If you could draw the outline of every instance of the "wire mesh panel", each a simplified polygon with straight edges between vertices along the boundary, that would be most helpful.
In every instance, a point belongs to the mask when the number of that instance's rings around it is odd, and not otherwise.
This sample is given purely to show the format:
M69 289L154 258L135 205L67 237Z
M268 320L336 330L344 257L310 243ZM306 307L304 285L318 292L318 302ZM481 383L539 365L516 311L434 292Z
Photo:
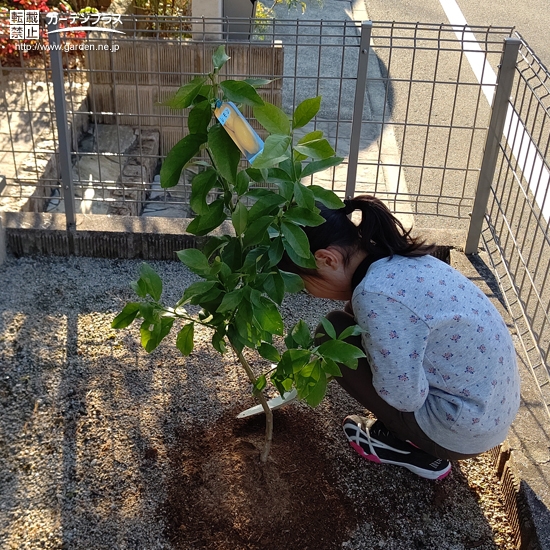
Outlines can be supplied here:
M30 45L13 41L11 54L2 56L2 78L0 82L0 175L5 177L5 187L0 197L0 211L43 211L54 189L58 189L59 172L56 151L57 129L54 103L53 84L48 52L44 34L40 34ZM79 88L66 89L67 97L76 103L84 99L86 93ZM23 49L27 47L33 50Z
M195 75L209 73L211 54L223 42L231 58L221 76L238 80L249 77L272 80L258 89L261 96L291 113L303 99L320 95L323 99L319 113L302 131L322 130L344 162L315 175L315 183L345 195L352 184L354 193L374 193L387 201L396 212L415 213L418 222L430 215L429 225L439 224L442 216L464 219L471 208L487 126L490 97L496 84L492 79L480 85L466 58L467 53L478 55L482 64L497 66L504 38L510 34L509 28L476 28L461 41L452 26L400 23L373 23L371 48L361 41L362 28L359 22L297 19L245 20L251 32L245 41L228 35L226 19L120 16L102 24L114 32L62 33L60 43L67 103L67 120L72 132L72 175L77 212L137 215L188 216L189 182L197 167L184 170L180 184L168 193L159 188L158 173L163 157L187 132L187 111L177 111L161 104ZM22 208L63 213L64 205L58 185L59 169L40 175L32 200ZM49 126L47 158L55 157L55 123ZM21 193L20 178L7 174L8 184ZM366 90L358 89L358 74L366 73ZM36 159L42 150L32 145L25 151ZM19 160L12 158L13 172L17 171ZM46 115L53 121L50 104ZM244 109L246 117L253 118L250 110ZM42 64L46 68L49 61L45 55ZM5 153L11 153L8 139ZM10 142L20 141L13 134Z
M388 173L387 181L392 183L380 193L389 199L400 198L401 202L395 206L396 211L410 209L416 214L416 223L431 226L448 226L445 216L458 220L452 225L465 227L475 193L496 79L490 67L497 67L503 50L503 41L512 31L507 28L458 28L447 25L431 25L403 23L376 23L373 29L374 48L378 57L380 69L378 90L384 90L383 102L378 94L375 119L362 122L366 128L381 127L377 155L374 161L377 182L382 171ZM476 75L476 66L482 68Z
M177 111L162 103L196 75L210 72L212 52L223 43L231 59L221 70L222 77L233 79L255 78L269 81L258 88L259 95L291 114L301 100L322 95L320 112L300 133L321 129L345 162L313 175L311 181L345 195L371 192L385 200L396 213L413 217L417 226L466 228L476 193L504 41L513 31L506 27L461 27L416 23L374 22L370 28L360 22L274 18L270 20L246 19L236 21L240 32L232 37L229 20L182 17L117 16L103 22L104 32L61 32L58 52L51 53L45 30L32 40L33 53L20 48L3 67L0 95L0 182L6 182L0 197L0 210L68 213L64 197L74 183L75 210L80 213L188 217L190 181L200 166L185 168L177 186L166 191L159 186L159 169L169 150L187 134L187 110ZM526 44L522 44L491 190L483 238L506 294L546 407L550 407L550 385L547 367L550 337L550 254L549 219L550 75ZM62 93L54 97L55 54ZM265 135L247 107L243 111L260 134ZM63 158L62 134L68 134L67 158ZM68 161L69 174L61 172L62 160Z
M492 186L486 218L488 228L483 234L485 245L491 253L493 266L506 291L509 305L547 413L550 417L550 378L548 370L550 339L550 242L549 222L550 218L550 75L524 41L520 49L515 79L500 147L496 171Z

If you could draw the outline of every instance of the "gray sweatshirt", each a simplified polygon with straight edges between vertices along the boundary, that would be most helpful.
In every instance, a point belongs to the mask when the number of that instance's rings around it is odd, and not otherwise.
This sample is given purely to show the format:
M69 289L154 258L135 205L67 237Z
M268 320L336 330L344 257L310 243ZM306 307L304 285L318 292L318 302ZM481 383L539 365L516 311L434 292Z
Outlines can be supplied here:
M375 261L353 293L352 304L357 323L364 329L363 344L373 372L373 384L378 394L387 402L400 411L413 412L420 427L433 441L450 450L467 454L483 452L502 442L519 408L520 384L514 346L508 329L497 310L483 293L463 275L443 262L431 256L413 258L396 256Z

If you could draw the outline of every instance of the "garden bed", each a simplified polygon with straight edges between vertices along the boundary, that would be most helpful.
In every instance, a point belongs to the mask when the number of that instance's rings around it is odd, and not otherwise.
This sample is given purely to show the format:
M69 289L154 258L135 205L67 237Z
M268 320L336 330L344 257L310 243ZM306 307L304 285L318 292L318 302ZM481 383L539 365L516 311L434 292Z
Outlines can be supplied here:
M242 380L241 368L230 353L222 357L211 350L208 333L199 335L194 353L186 360L169 344L149 355L140 348L138 329L118 333L109 327L115 313L132 295L127 282L136 278L140 262L81 258L10 258L0 271L0 283L5 290L0 297L0 408L0 437L0 534L6 549L65 548L230 549L302 549L331 550L339 548L444 549L480 548L486 550L515 548L513 529L509 522L490 454L454 464L451 475L439 482L426 481L401 468L374 465L359 458L346 444L340 425L345 414L362 412L359 406L334 383L322 404L315 410L298 403L276 412L272 461L260 467L256 448L263 436L263 417L237 421L236 413L254 403ZM340 304L299 294L287 298L281 307L286 322L291 325L301 316L311 325L323 314ZM167 301L175 301L194 277L177 262L154 262L163 279ZM266 367L256 361L253 368Z

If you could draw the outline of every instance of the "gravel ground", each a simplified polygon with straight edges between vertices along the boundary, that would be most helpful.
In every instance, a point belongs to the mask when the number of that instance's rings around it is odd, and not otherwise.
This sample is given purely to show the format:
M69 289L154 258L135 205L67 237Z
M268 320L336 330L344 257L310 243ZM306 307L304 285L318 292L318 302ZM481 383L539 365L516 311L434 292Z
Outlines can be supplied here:
M140 348L137 329L118 331L110 329L111 319L132 296L129 281L136 279L140 262L81 258L10 258L0 269L0 519L0 548L5 549L171 549L160 508L166 497L168 453L173 446L176 427L192 423L206 428L235 406L249 407L252 403L244 376L231 354L222 357L209 349L208 334L199 333L194 354L185 360L170 342L148 355ZM334 462L341 490L357 502L378 511L340 546L350 549L383 548L401 550L424 548L459 550L467 548L512 549L511 534L499 489L486 456L456 464L450 477L438 483L428 482L398 468L374 466L358 459L344 442L339 422L344 414L361 412L350 398L334 383L325 400L315 411L317 424L326 430L326 453ZM289 325L301 317L314 326L322 314L340 305L301 294L285 299L283 314ZM174 303L194 277L178 262L150 262L165 280L165 300Z

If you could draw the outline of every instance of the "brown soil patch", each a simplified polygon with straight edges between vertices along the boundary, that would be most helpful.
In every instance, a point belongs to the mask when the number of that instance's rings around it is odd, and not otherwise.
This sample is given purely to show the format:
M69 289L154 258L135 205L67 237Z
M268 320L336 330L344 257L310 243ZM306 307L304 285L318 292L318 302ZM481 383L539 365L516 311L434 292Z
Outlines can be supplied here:
M219 550L254 549L286 550L293 548L323 550L340 546L359 522L353 502L340 491L336 484L336 475L321 448L322 436L315 428L315 416L313 412L289 408L275 412L275 435L269 462L261 465L258 453L263 444L265 421L263 415L241 420L235 418L236 411L231 411L205 431L190 427L179 430L170 458L172 469L167 501L163 511L167 522L168 536L175 548L215 548Z

